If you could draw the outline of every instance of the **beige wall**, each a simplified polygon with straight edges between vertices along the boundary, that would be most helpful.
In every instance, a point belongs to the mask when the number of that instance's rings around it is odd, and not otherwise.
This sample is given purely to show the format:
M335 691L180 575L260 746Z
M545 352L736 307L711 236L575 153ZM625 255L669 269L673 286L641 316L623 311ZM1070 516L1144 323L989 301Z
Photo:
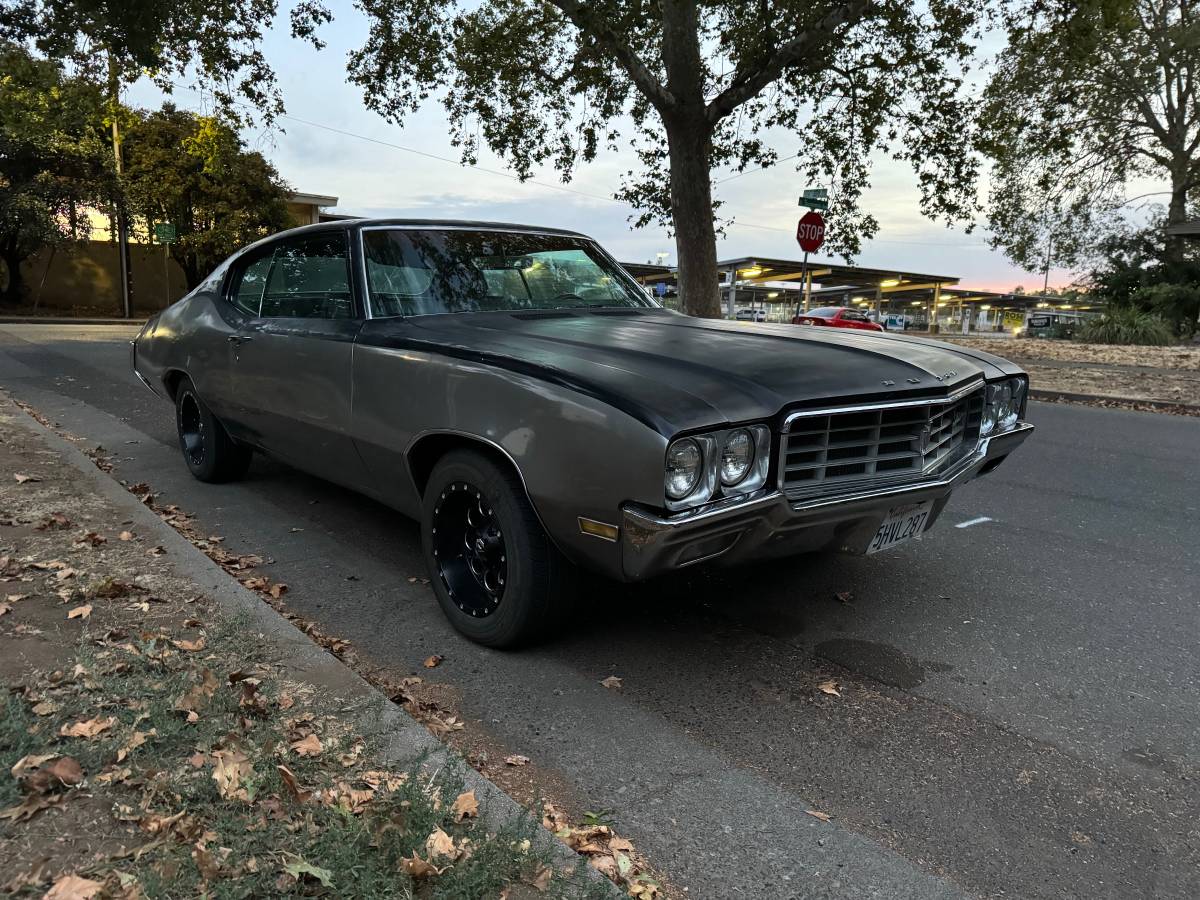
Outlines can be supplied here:
M112 241L94 241L52 254L45 248L22 265L22 273L26 286L26 306L34 305L67 315L121 315L120 267L117 246ZM187 292L183 270L171 259L164 270L165 249L161 246L130 243L134 311L142 316L160 310Z

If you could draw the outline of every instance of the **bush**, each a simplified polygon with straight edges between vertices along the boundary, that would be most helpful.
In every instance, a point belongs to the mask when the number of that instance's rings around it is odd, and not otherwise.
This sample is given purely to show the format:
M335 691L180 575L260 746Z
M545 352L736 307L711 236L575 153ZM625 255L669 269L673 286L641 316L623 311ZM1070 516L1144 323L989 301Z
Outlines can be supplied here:
M1164 346L1174 343L1174 336L1171 327L1158 316L1144 312L1132 307L1110 308L1105 314L1084 324L1078 333L1078 339L1084 342L1106 344Z

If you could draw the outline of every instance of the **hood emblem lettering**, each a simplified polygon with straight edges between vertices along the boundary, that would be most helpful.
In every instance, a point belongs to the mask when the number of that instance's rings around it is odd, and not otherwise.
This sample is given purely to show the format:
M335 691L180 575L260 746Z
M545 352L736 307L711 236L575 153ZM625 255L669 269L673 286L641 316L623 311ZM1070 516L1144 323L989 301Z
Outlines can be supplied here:
M894 386L895 382L891 380L885 380L881 382L883 386Z
M911 384L916 384L920 383L920 379L918 378L913 377L907 379L907 382Z
M953 378L957 376L957 371L950 371L938 376L934 376L936 380L940 382L948 380Z

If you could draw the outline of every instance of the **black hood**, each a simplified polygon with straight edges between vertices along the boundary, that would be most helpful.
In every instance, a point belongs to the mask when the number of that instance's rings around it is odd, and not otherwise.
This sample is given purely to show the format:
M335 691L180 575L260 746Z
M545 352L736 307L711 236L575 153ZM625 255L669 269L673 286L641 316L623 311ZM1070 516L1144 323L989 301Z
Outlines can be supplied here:
M772 420L789 410L840 403L942 395L960 385L1021 370L989 354L931 341L846 329L760 324L690 318L661 309L514 313L475 313L368 321L358 339L365 344L407 347L466 358L532 374L596 396L633 415L665 435L728 424Z

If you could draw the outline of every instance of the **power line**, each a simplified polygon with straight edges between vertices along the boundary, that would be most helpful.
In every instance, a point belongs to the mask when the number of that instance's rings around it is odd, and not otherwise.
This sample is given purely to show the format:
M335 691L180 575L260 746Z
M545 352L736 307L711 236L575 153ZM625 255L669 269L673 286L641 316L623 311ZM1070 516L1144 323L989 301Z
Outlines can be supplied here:
M404 152L489 175L501 177L519 184L530 184L595 200L621 205L631 209L636 209L632 204L611 196L592 193L564 185L530 179L523 180L512 173L476 165L415 148L391 142L287 114L279 114L278 117L310 127ZM950 247L958 249L987 249L981 244L949 244L939 241L909 241L885 239L870 239L877 243L906 244L910 245ZM736 216L730 223L730 227L740 227L791 234L793 229L738 220ZM761 166L714 182L715 186L769 167ZM198 89L192 85L182 85L171 81L172 86L198 93ZM235 104L251 110L257 108L241 101L233 100ZM797 153L776 161L785 163L801 154Z

